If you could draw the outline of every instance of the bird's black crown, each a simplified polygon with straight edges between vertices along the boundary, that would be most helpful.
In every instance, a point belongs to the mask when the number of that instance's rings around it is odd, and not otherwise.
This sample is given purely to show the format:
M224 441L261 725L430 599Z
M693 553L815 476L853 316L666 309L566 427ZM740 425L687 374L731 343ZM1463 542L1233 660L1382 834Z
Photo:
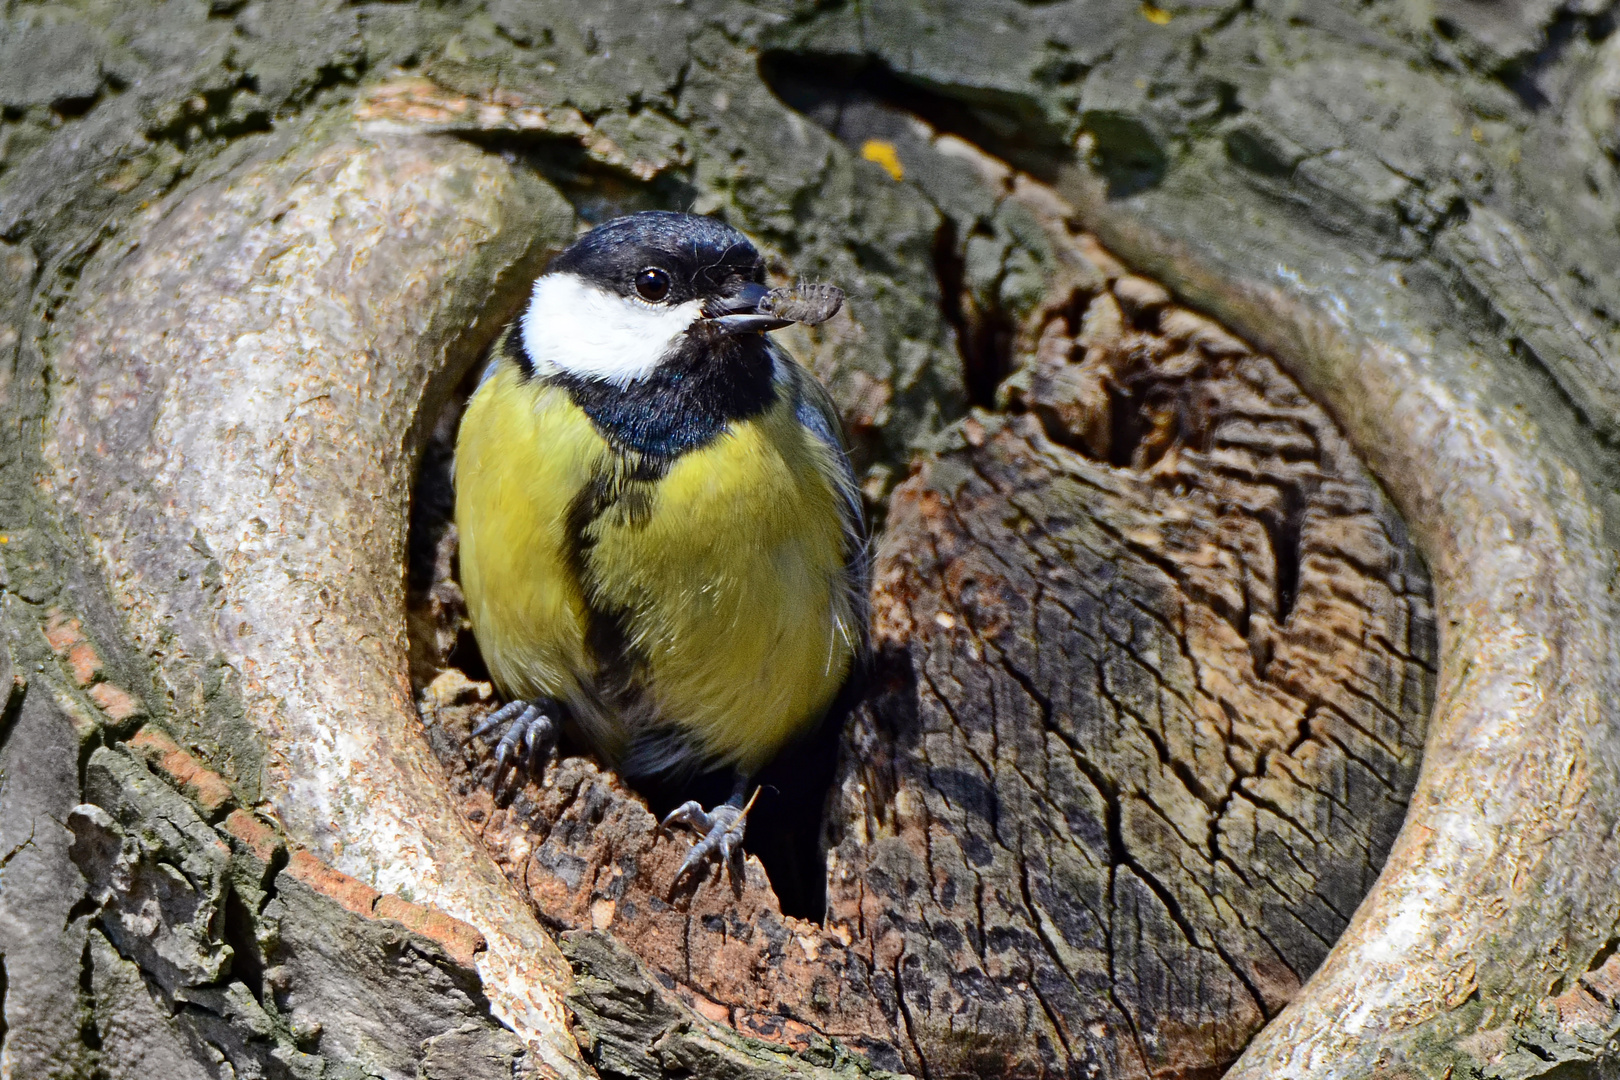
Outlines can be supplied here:
M638 278L649 269L663 271L667 276L667 292L656 299L672 305L734 293L742 283L763 283L765 270L763 260L751 242L735 229L713 218L667 211L646 211L607 222L589 231L554 259L547 272L567 272L624 296L649 299L645 278L638 290Z

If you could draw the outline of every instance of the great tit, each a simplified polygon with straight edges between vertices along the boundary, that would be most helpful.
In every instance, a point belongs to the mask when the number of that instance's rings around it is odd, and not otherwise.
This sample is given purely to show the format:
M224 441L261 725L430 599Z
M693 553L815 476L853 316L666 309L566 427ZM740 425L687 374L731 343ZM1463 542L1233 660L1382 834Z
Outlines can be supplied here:
M454 477L461 580L476 641L506 705L487 717L475 737L507 725L497 747L496 791L520 756L533 773L542 769L564 724L626 778L664 779L730 767L736 781L730 801L710 811L690 800L664 820L695 827L701 835L677 873L677 882L712 855L731 865L741 849L752 776L790 743L816 726L859 661L866 638L868 576L862 504L837 414L823 387L767 334L794 321L821 322L838 304L837 289L767 290L762 257L745 236L715 219L679 213L645 212L607 222L588 232L550 262L521 315L502 332L459 426Z

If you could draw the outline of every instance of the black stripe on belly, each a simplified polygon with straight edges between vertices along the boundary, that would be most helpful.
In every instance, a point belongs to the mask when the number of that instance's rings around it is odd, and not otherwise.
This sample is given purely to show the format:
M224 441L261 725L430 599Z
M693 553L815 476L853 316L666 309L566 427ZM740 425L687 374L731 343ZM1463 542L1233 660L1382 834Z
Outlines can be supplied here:
M652 489L667 471L667 459L643 460L632 466L620 459L625 468L594 479L570 502L566 522L568 560L586 600L585 646L595 666L590 688L598 699L617 712L620 725L628 717L656 720L646 701L652 671L645 655L631 643L631 610L600 606L593 601L594 584L588 558L596 542L594 526L604 518L622 514L633 528L650 512ZM638 727L624 730L626 744L622 760L613 763L626 779L636 780L658 775L685 777L696 771L704 762L704 752L677 729L662 727Z
M646 662L630 644L630 612L626 609L599 606L594 600L595 584L589 566L589 555L596 542L591 525L621 502L623 486L612 474L594 477L570 502L565 522L567 559L586 602L585 646L596 665L597 690L605 699L623 707L633 697L638 673L645 670Z
M632 609L599 605L589 559L601 525L634 528L649 519L658 485L679 455L703 447L723 433L729 424L761 415L776 401L775 362L763 335L720 335L698 327L648 376L623 387L558 371L547 371L539 377L566 390L614 451L604 472L596 476L572 499L566 516L567 557L586 603L585 645L595 664L594 689L602 701L625 715L651 715L643 707L651 672L647 658L632 644ZM674 752L682 736L628 731L638 769L685 771L696 766L703 754L694 746ZM515 324L502 346L530 378L535 371ZM659 753L647 753L656 742Z

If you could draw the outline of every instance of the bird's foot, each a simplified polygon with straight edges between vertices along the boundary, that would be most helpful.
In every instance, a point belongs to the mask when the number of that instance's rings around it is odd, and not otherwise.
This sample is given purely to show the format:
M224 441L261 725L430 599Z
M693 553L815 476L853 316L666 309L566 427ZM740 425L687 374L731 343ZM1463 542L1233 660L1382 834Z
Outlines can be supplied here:
M493 789L497 797L501 797L507 774L522 760L530 775L538 779L543 773L545 765L559 739L561 710L560 703L551 698L539 698L529 701L513 701L490 714L472 731L470 738L478 738L506 724L507 728L497 744L494 755L496 767Z
M729 801L707 812L697 801L688 801L667 816L659 826L659 832L663 832L678 824L690 826L702 836L692 847L676 872L672 884L672 889L712 856L729 868L734 883L742 879L738 871L741 860L743 839L746 831L747 815L758 795L758 788L743 807Z

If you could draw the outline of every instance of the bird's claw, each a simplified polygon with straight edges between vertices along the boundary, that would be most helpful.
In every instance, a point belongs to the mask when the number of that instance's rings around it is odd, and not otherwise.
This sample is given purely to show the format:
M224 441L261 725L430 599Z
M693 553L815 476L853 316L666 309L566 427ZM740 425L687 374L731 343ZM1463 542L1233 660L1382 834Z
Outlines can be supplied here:
M715 856L730 869L734 881L741 879L738 870L741 860L743 839L746 831L747 815L753 804L752 797L747 805L740 807L727 803L707 812L697 801L688 801L667 816L659 826L659 832L668 831L673 825L687 825L703 836L694 844L676 872L672 884L677 885L711 856Z
M495 753L496 770L493 788L498 797L502 793L507 775L521 759L525 762L529 774L537 778L542 775L548 757L557 744L560 733L556 715L560 711L554 699L542 698L531 701L513 701L490 714L471 732L470 738L478 738L498 728L503 724L509 724L496 746Z

